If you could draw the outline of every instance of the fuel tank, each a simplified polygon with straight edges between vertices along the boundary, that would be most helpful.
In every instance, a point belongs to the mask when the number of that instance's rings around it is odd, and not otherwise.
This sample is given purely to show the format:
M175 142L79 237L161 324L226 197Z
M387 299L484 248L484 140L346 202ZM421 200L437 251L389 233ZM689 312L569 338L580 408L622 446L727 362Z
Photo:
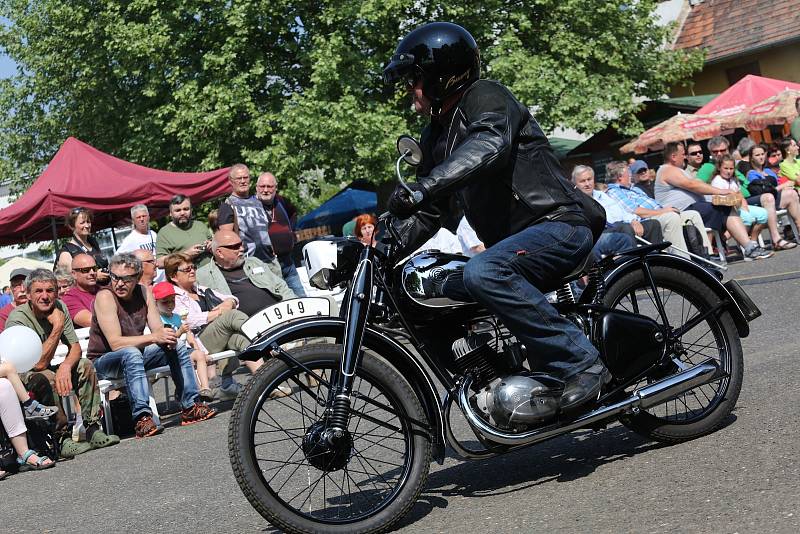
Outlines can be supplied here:
M434 251L424 251L410 258L403 266L400 272L401 288L404 303L412 310L423 316L412 318L417 319L474 313L482 309L478 304L474 302L464 290L462 279L464 267L469 258L465 256Z

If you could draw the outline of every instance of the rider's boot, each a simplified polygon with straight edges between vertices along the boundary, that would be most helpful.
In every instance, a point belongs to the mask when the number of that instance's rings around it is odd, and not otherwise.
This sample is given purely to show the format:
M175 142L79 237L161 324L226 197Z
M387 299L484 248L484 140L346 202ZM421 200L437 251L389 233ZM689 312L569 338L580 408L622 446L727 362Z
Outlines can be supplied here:
M561 412L570 412L586 403L597 399L603 385L610 381L611 377L610 373L602 362L599 359L595 364L566 381L564 391L561 397Z

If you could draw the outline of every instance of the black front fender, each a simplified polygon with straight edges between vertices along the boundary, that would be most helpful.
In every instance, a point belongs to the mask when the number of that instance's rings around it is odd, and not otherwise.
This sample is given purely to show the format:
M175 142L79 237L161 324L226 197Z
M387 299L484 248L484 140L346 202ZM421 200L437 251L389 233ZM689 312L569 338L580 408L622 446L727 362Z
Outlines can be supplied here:
M642 269L642 262L646 262L651 266L659 266L675 268L688 273L706 283L720 299L726 302L725 308L731 315L737 328L740 337L744 338L748 336L750 331L748 321L740 305L725 286L710 272L690 260L672 254L660 253L651 253L643 257L624 257L605 274L605 284L608 288L622 277L631 272Z
M365 327L362 348L371 350L386 360L399 371L411 386L421 403L431 427L431 434L434 447L433 456L441 464L444 459L445 449L444 422L435 384L426 370L408 350L394 339L369 327ZM260 336L244 351L238 355L239 359L253 361L267 357L271 346L275 343L279 345L306 338L333 337L341 344L345 329L345 320L337 317L312 317L293 321Z

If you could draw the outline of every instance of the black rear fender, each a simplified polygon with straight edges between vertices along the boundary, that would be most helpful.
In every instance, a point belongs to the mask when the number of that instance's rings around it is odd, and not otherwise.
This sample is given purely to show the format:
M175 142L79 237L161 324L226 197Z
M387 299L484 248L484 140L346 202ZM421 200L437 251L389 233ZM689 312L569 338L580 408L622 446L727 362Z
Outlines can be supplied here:
M643 261L652 266L671 267L688 273L706 283L717 295L720 299L726 302L725 308L731 315L737 328L740 337L744 338L748 336L750 330L748 322L761 314L756 307L755 312L748 310L747 315L730 291L711 273L702 267L691 261L679 256L663 253L652 253L644 257L624 257L607 271L605 277L605 284L608 288L618 280L632 271L641 270Z

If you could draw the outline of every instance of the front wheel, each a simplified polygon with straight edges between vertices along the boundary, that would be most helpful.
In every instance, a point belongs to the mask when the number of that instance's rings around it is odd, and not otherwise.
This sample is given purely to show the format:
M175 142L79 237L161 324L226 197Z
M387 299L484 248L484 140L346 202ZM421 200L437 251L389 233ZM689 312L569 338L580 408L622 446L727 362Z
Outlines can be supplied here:
M324 438L332 403L328 384L334 384L339 373L342 345L311 344L290 352L291 356L315 372L321 381L277 359L270 360L253 376L235 402L229 424L229 452L236 480L252 506L272 524L288 532L362 533L384 531L406 514L416 500L426 480L430 464L431 444L429 437L413 423L427 420L420 403L403 377L383 360L365 351L354 380L350 414L346 432L338 434L335 440Z
M690 440L712 432L722 426L736 404L743 381L743 353L738 333L730 313L723 309L715 314L711 314L670 343L668 355L677 369L694 366L709 358L713 359L729 376L693 389L669 401L640 413L622 418L623 424L640 434L659 441L674 443ZM651 272L656 288L655 292L641 269L628 273L607 289L604 301L605 306L648 316L660 324L669 323L670 330L676 331L720 302L719 297L705 282L686 272L671 267L653 266ZM656 377L640 382L637 387L664 377ZM659 302L663 308L663 316L659 309Z

